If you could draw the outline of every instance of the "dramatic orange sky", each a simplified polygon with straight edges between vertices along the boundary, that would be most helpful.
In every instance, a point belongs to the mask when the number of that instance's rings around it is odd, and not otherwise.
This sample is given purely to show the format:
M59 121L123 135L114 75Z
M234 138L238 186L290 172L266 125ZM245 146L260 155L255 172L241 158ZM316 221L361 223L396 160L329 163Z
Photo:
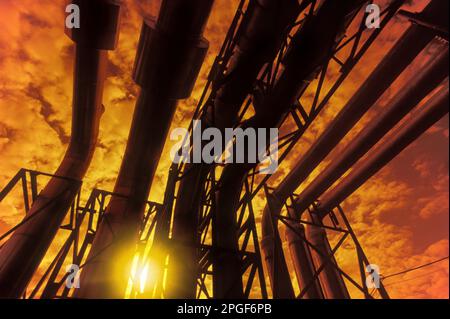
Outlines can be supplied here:
M0 0L0 155L0 189L22 167L53 173L62 158L70 135L70 122L72 91L73 44L64 34L64 0ZM349 218L371 262L380 266L382 274L386 275L447 256L449 232L448 217L448 117L442 120L349 198L344 204ZM127 137L138 88L130 78L141 21L138 2L147 4L144 9L157 12L159 1L128 1L124 5L119 44L116 50L110 54L109 76L106 82L103 102L106 108L101 122L99 143L84 182L85 195L94 187L111 190L118 172ZM408 24L405 20L395 19L337 93L272 180L275 186L320 133L405 29ZM220 47L236 8L237 0L216 0L205 34L211 44L209 53L191 98L181 102L175 115L173 127L184 126L188 124L205 82L207 73ZM384 282L393 298L449 298L448 274L449 264L445 261L422 270L389 279ZM401 85L406 82L438 47L435 43L407 71L384 96L373 111L369 113L349 135L346 142L378 111L382 110ZM6 199L0 206L0 234L10 228L24 215L16 200ZM151 192L151 200L161 201L170 160L167 152L173 144L167 143ZM422 10L428 0L409 1L408 10ZM264 205L263 197L259 195L256 207L257 221ZM338 259L345 265L347 261L345 248ZM332 160L343 146L341 146L326 159ZM312 176L317 175L323 165Z

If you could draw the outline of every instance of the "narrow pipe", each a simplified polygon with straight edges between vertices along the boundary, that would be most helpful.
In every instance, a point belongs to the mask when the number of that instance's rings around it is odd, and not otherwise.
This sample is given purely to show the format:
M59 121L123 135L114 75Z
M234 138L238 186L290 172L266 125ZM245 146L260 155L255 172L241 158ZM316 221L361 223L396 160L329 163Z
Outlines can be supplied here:
M449 95L448 78L445 84L421 109L417 114L413 114L412 119L405 123L391 139L377 149L369 153L367 160L358 164L346 178L335 188L324 195L321 199L316 212L320 218L324 216L348 197L356 190L386 165L438 121L448 113Z
M214 0L200 0L180 1L164 0L156 23L150 17L144 20L135 63L134 80L142 88L137 101L126 149L114 190L115 194L122 195L112 197L97 231L86 265L81 274L81 287L77 291L76 298L123 298L130 273L130 264L133 257L134 248L156 168L160 157L178 100L187 98L191 92L207 51L208 44L202 35Z
M78 4L82 13L80 29L66 29L66 32L76 44L71 137L69 145L64 157L55 174L61 177L53 177L39 194L26 216L36 215L17 230L0 250L0 298L19 298L23 293L49 247L75 198L80 188L82 180L91 161L97 140L100 118L103 111L102 98L107 60L106 50L111 50L115 48L117 40L120 10L120 5L117 1L99 0L86 2L74 0L72 4Z
M278 223L271 217L279 214L285 201L331 151L363 115L378 99L384 92L413 60L430 42L435 36L434 31L413 24L409 28L376 68L358 91L342 110L333 122L321 136L311 149L303 156L294 168L280 184L274 192L271 207L267 204L263 211L262 224L262 240L268 241L275 237L275 229ZM433 0L420 14L425 19L448 25L446 14L448 6L448 1ZM276 270L268 267L274 264L284 264L285 262L281 257L281 246L275 242L270 246L274 248L274 252L267 252L263 247L262 252L281 259L272 261L266 260L268 269L274 270L269 272L269 278L275 276Z

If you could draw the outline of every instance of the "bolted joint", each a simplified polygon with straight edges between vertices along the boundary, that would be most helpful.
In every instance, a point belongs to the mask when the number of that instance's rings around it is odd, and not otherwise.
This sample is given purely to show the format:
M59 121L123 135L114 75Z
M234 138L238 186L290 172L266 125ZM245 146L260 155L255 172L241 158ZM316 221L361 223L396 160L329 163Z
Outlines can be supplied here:
M65 4L69 5L71 4L79 6L80 23L79 28L74 27L69 29L66 23L65 32L78 46L101 50L113 50L117 46L120 21L120 0L70 0Z

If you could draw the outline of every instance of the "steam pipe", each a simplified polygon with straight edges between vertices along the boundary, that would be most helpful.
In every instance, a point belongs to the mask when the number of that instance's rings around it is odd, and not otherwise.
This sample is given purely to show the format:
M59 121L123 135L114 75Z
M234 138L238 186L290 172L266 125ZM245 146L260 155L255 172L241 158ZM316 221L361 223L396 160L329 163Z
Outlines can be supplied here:
M438 121L448 113L449 97L448 77L443 86L416 114L397 131L395 135L377 149L370 152L367 160L358 164L346 178L335 188L324 195L320 200L316 213L321 218L347 198L356 190L386 165Z
M318 74L319 70L339 41L355 12L366 1L348 1L344 3L333 0L328 0L323 3L315 16L310 18L294 37L287 54L284 59L284 69L273 89L258 108L256 115L243 123L242 128L265 128L278 127L283 117L312 79ZM238 207L239 198L247 172L256 165L252 164L230 164L224 168L216 195L215 219L213 225L213 243L218 251L215 256L213 281L214 295L220 298L243 298L241 271L241 261L238 253L238 236L236 230L236 220L235 213Z
M139 229L154 175L178 100L186 98L190 95L207 51L208 43L202 36L214 0L201 0L179 1L166 0L162 2L159 16L156 22L150 18L144 19L134 70L134 80L142 88L137 101L129 136L123 160L113 192L122 196L113 196L98 229L88 259L94 260L84 267L81 276L81 286L76 295L80 298L123 298L130 273L130 266Z
M309 5L309 1L302 1L300 5L298 0L279 1L275 0L252 0L247 9L237 36L238 40L228 70L220 84L212 103L207 109L201 120L204 127L214 126L222 130L236 125L239 110L248 95L252 90L257 77L264 65L273 59L285 36L285 32L301 12ZM175 298L196 298L197 272L196 252L198 217L201 191L211 166L207 164L186 164L185 171L187 172L180 181L174 213L172 238L174 243L169 268L167 294Z
M100 118L103 111L102 98L107 60L106 50L113 50L117 43L120 9L119 1L98 0L94 1L73 0L72 3L79 5L81 13L80 29L66 29L66 33L76 44L74 75L74 89L72 113L72 123L70 143L62 161L55 173L57 177L53 177L37 197L26 217L37 214L17 230L0 250L0 298L20 298L49 247L75 198L81 186L81 182L90 163L97 141Z
M280 258L281 246L273 241L276 224L272 217L279 214L284 203L287 199L318 165L334 148L373 104L379 99L384 92L435 36L434 31L415 25L411 25L401 38L389 52L343 109L316 142L300 160L294 168L280 184L269 199L271 207L267 204L264 210L262 220L262 241L274 243L270 246L275 250L269 253L263 246L263 252L281 259L274 261L266 260L268 267L275 263L282 264L286 262ZM443 24L448 23L445 12L449 2L437 0L433 0L419 15L425 18ZM268 268L274 270L269 273L269 277L274 276L276 269Z

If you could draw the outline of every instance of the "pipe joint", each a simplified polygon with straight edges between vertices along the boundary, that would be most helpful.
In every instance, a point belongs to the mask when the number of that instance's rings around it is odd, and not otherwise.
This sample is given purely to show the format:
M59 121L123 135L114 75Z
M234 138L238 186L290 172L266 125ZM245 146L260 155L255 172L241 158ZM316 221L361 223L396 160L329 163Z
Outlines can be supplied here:
M116 48L118 39L120 20L120 1L104 0L70 0L66 3L77 5L80 9L80 28L69 28L65 27L65 33L79 46L102 50L112 50Z

